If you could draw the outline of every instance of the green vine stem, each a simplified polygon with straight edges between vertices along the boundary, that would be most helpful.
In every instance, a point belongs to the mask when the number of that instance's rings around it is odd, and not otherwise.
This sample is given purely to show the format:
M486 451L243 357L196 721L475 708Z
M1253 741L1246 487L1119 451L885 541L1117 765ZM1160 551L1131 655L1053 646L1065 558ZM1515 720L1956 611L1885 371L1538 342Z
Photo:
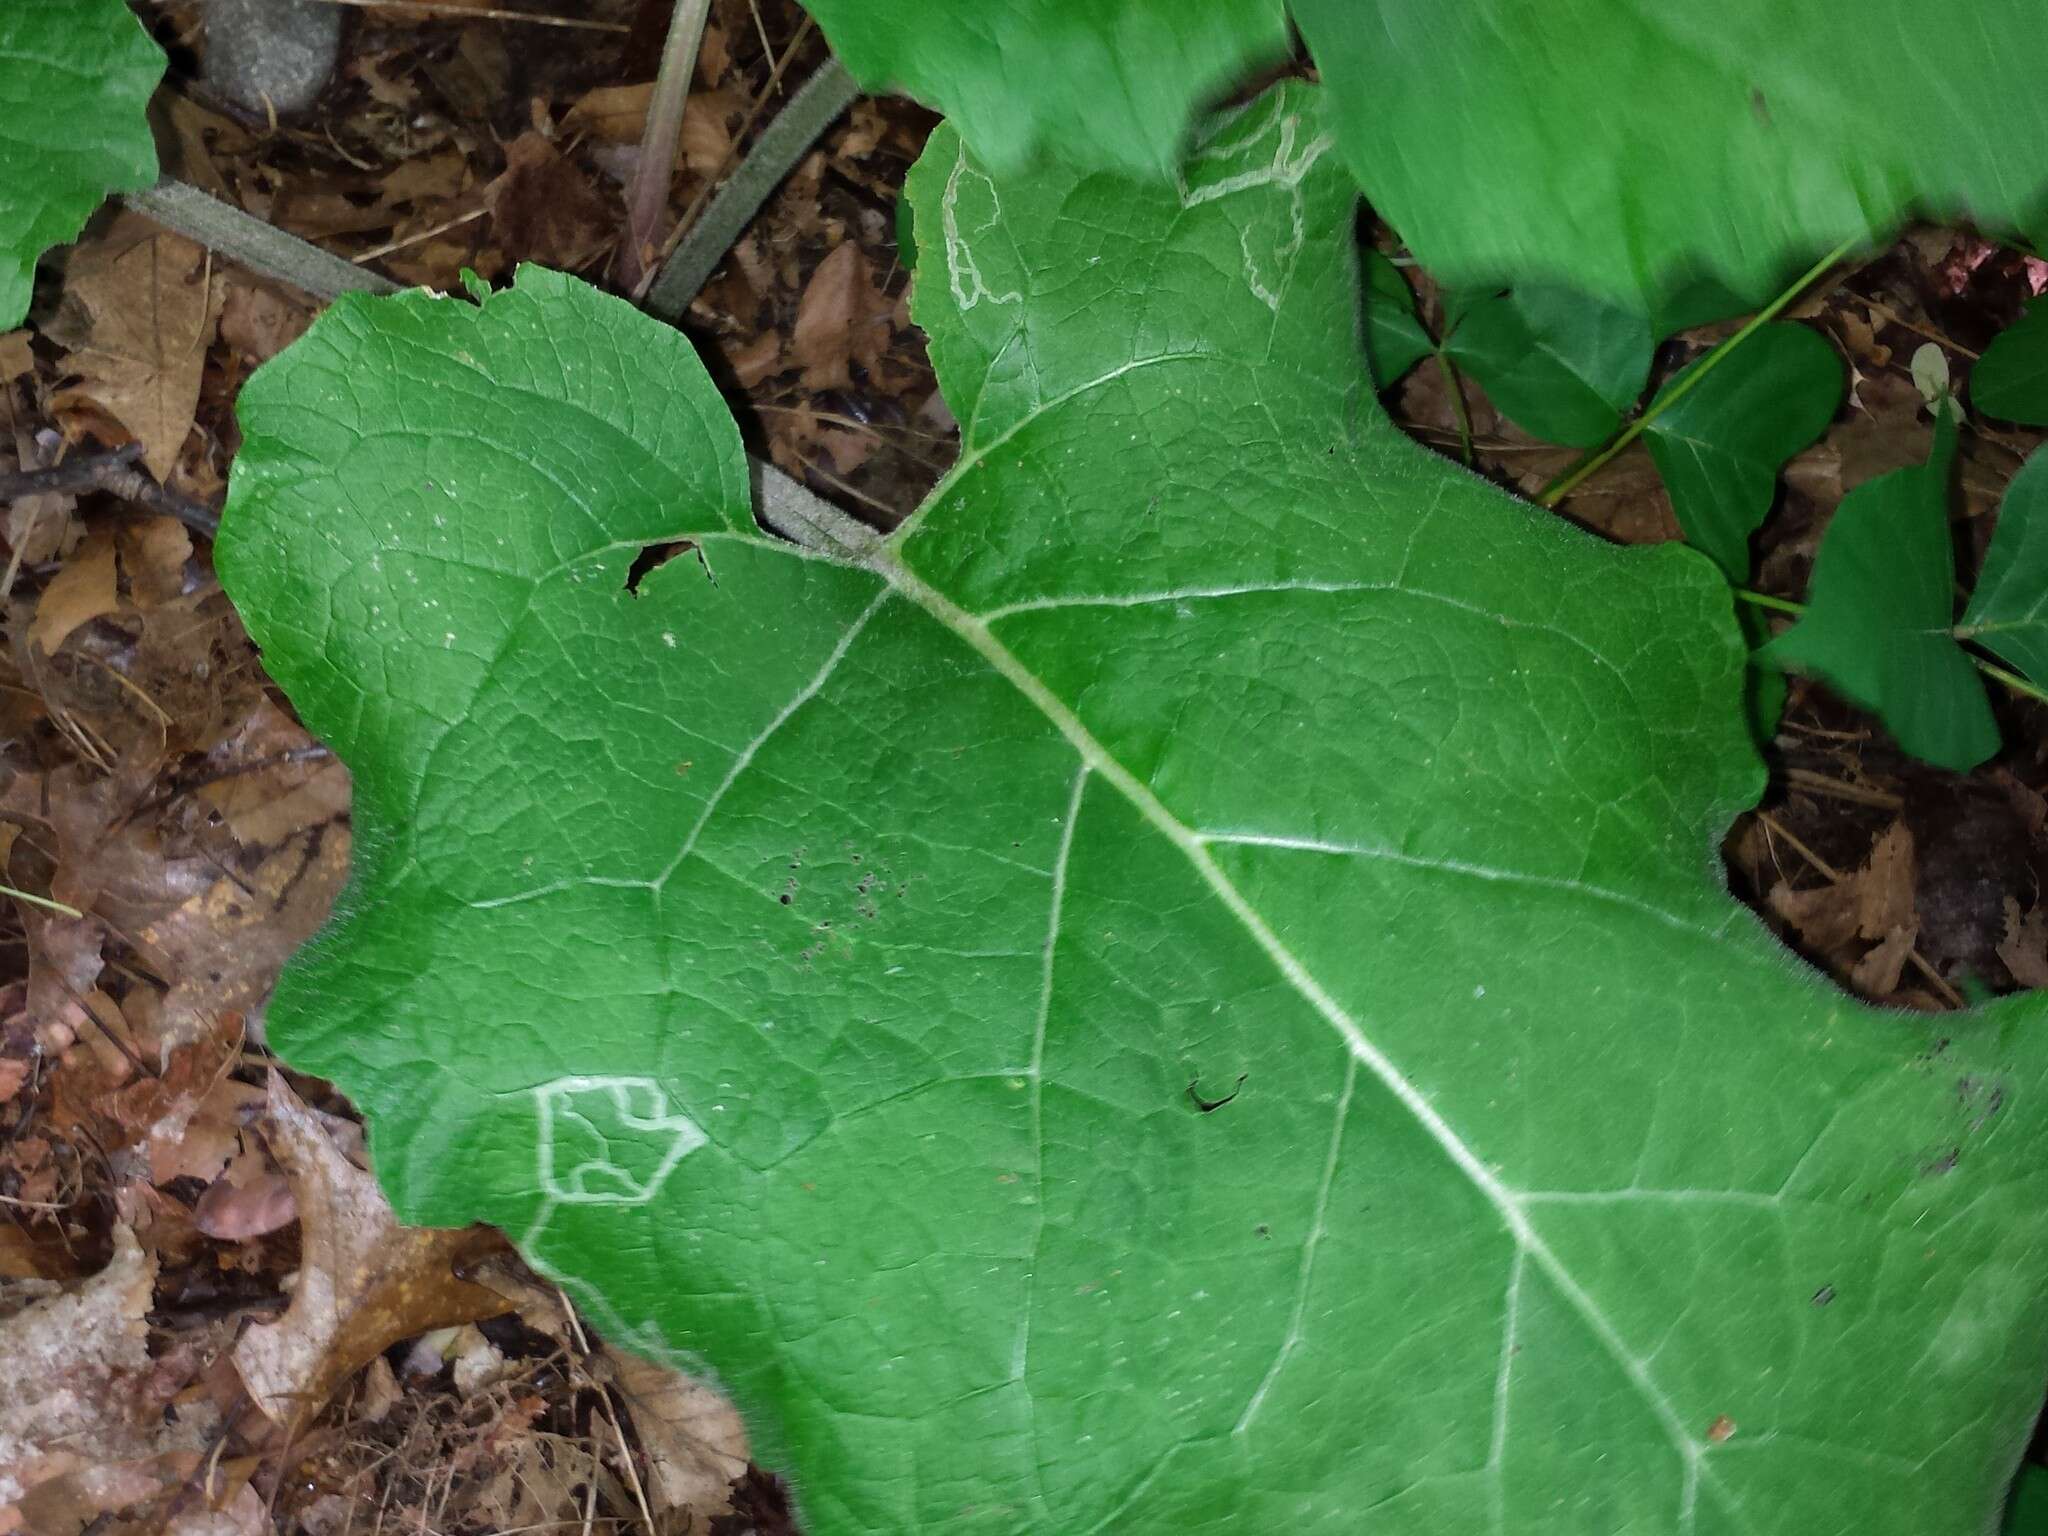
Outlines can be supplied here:
M1683 399L1723 358L1778 315L1802 293L1852 250L1858 242L1852 238L1828 253L1732 335L1706 354L1684 379L1656 399L1603 448L1585 458L1545 489L1537 499L1544 507L1555 507L1576 487L1627 448L1660 415Z
M2019 674L1966 649L1972 664L1983 674L2015 693L2048 705L2048 692ZM1797 617L1806 613L1805 604L1740 587L1732 587L1732 592L1737 599L1753 606ZM1968 633L1951 630L1958 640L1968 639Z

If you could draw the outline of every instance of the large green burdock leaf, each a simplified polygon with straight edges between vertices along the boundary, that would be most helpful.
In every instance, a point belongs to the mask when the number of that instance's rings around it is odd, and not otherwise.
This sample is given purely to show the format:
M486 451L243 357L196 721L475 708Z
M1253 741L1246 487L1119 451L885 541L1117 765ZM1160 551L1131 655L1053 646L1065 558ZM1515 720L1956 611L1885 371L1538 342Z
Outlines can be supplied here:
M2031 999L1934 1021L1864 1009L1788 958L1722 888L1715 840L1762 783L1741 716L1743 656L1723 579L1692 551L1608 548L1409 445L1375 407L1358 362L1350 190L1299 87L1232 118L1174 189L1065 174L992 179L942 130L911 177L923 252L915 301L965 447L916 521L859 564L811 556L754 528L738 441L686 341L566 279L534 270L489 302L345 299L251 383L219 565L280 682L357 773L362 855L342 916L281 983L269 1027L290 1061L337 1080L371 1116L378 1173L411 1221L502 1223L635 1347L712 1368L749 1414L761 1460L788 1472L811 1533L1843 1533L1942 1536L1987 1528L2039 1402L2048 1336L2042 1008ZM625 588L643 545L687 550Z
M1665 330L1754 307L1799 269L1844 241L1881 242L1913 210L2048 237L2048 163L2028 148L2048 141L2048 35L2035 0L1974 0L1960 19L1926 0L1866 0L1847 25L1834 7L1737 0L1686 6L1663 0L1605 0L1569 5L1507 0L1428 5L1399 0L819 0L811 7L837 53L869 88L900 87L949 114L983 162L1003 172L1042 148L1077 166L1170 172L1190 113L1283 52L1290 11L1331 94L1339 145L1370 200L1438 279L1455 288L1561 284L1654 317Z
M1191 116L1253 68L1285 58L1290 40L1282 0L1006 0L1000 5L922 0L816 0L808 6L848 69L868 90L901 89L947 114L991 167L1018 169L1041 151L1074 164L1170 175L1181 159Z
M1847 26L1831 8L1736 0L1701 6L1630 0L1564 5L1508 0L1422 6L1397 0L1290 0L1332 98L1341 147L1373 203L1440 280L1457 285L1557 282L1653 315L1665 329L1754 306L1810 261L1844 241L1881 241L1913 209L2039 232L2048 214L2048 162L2013 147L2048 141L2048 38L2035 0L1980 0L1961 25L1925 0L1867 0Z
M147 187L157 178L156 154L144 110L167 61L122 0L5 0L0 5L0 330L18 323L28 308L34 264L44 251L73 237L109 192Z

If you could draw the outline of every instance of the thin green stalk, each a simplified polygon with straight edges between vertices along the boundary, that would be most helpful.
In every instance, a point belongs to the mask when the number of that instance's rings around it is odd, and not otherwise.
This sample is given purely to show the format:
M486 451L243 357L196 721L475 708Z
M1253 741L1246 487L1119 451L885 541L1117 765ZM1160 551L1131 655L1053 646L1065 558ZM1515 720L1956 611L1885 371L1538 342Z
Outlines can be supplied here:
M1458 431L1461 461L1469 468L1474 465L1474 443L1468 407L1464 397L1461 376L1440 344L1434 355L1446 382Z
M0 895L10 896L16 899L73 919L82 918L85 914L77 908L50 898L44 897L4 884L0 884Z
M1649 407L1629 424L1610 443L1573 467L1544 491L1538 499L1544 507L1554 507L1573 489L1628 447L1655 419L1683 399L1722 359L1791 304L1795 298L1845 256L1858 242L1852 238L1831 251L1730 337L1709 352L1677 384L1652 401Z
M2012 691L2048 705L2048 693L2019 674L1991 662L1987 659L1972 654L1971 659L1981 672L1999 682Z
M2048 692L2019 674L1965 648L1965 653L1980 672L2017 694L2048 704ZM1733 587L1732 592L1738 600L1759 607L1796 616L1804 615L1807 605L1741 587ZM1960 641L1968 639L1978 631L1957 627L1949 632Z
M1752 605L1797 616L1804 613L1806 605L1742 587L1733 587L1732 591L1737 599Z

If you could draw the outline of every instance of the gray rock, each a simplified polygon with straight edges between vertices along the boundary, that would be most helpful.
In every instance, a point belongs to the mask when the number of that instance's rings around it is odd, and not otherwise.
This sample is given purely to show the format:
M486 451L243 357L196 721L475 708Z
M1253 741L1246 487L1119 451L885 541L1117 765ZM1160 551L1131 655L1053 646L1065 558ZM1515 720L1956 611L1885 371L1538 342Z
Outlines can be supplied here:
M205 16L206 43L204 73L208 86L222 98L261 117L273 109L281 115L302 110L318 96L334 72L343 20L340 7L317 0L208 0Z

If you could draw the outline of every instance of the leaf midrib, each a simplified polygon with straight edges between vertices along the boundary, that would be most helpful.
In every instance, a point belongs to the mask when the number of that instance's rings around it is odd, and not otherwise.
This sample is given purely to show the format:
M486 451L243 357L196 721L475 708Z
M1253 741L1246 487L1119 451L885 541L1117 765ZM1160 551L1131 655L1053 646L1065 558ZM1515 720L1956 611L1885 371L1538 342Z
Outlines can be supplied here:
M894 541L876 552L869 564L898 592L962 640L1039 710L1077 752L1085 768L1114 785L1146 822L1175 846L1292 988L1339 1035L1352 1059L1372 1073L1488 1202L1514 1242L1518 1255L1534 1261L1631 1383L1665 1431L1685 1468L1684 1506L1690 1510L1708 1444L1685 1430L1673 1405L1603 1311L1530 1220L1516 1191L1501 1182L1399 1066L1367 1037L1360 1025L1283 941L1216 862L1203 838L1182 822L1104 746L1063 700L996 637L985 621L960 606L903 564Z

